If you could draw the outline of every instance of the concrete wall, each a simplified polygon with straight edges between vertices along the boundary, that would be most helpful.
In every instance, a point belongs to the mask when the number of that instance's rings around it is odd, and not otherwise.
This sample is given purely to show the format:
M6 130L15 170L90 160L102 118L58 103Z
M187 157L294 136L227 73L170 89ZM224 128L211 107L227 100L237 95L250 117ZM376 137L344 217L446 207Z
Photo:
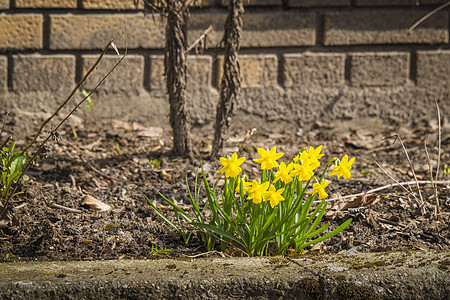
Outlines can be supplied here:
M434 101L439 100L444 119L450 114L450 76L449 7L437 13L411 32L407 29L427 13L446 1L426 0L253 0L246 7L242 45L240 60L243 78L240 98L235 115L235 128L258 127L265 130L309 128L319 121L332 124L347 123L372 126L373 122L409 124L435 118ZM94 62L101 50L113 36L121 52L128 45L129 56L106 81L100 93L94 97L93 118L101 122L116 119L138 121L148 125L168 126L168 103L165 92L163 62L164 32L164 20L156 14L144 13L143 0L0 0L0 98L2 109L16 111L18 116L48 113L58 105ZM213 48L220 41L227 12L225 0L203 0L201 7L192 7L188 35L190 44L210 25L215 29L208 37L208 49L202 56L191 55L188 61L189 107L194 127L208 127L214 118L221 73L221 53ZM91 90L118 58L112 49L83 87Z

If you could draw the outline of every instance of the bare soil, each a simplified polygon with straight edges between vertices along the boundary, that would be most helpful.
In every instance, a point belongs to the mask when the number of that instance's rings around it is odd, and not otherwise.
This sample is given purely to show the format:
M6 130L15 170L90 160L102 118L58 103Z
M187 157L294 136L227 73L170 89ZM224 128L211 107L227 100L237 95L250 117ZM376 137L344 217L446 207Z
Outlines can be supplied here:
M210 179L218 178L219 162L208 158L211 145L212 135L193 133L194 158L186 159L172 156L170 132L157 128L146 128L138 124L115 121L105 128L67 128L61 132L58 138L50 142L48 151L27 174L29 181L24 187L24 194L13 202L13 220L8 228L0 230L0 261L51 261L133 259L168 257L176 258L185 257L231 255L217 252L209 253L195 235L188 244L184 244L179 234L159 218L144 198L144 193L173 220L173 213L157 191L189 210L186 178L192 186L196 169L202 161ZM419 180L430 180L428 162L424 146L426 140L432 167L436 168L438 155L438 127L427 124L413 129L393 128L339 131L319 123L315 129L308 132L291 132L280 129L278 133L257 132L242 143L245 133L237 134L226 142L225 155L240 150L239 155L247 157L243 167L250 178L258 177L257 166L251 159L259 157L255 149L277 146L277 150L286 153L282 160L290 160L302 147L324 145L325 160L346 154L356 159L350 180L333 180L329 187L329 197L333 198L365 192L394 182L376 166L375 160L388 173L401 182L414 181L413 175L401 144L389 136L398 133L403 140ZM450 175L442 175L450 160L450 134L443 128L439 179L445 182L438 185L439 217L434 217L435 204L434 189L429 185L421 184L421 196L425 202L425 213L422 213L416 199L400 187L385 188L367 197L353 197L329 202L326 221L334 228L351 216L354 222L342 233L306 251L313 253L350 253L407 250L450 250ZM87 194L111 206L111 211L102 212L80 205ZM417 188L412 185L413 194L421 201ZM375 171L364 175L360 174L363 169ZM24 145L26 141L19 141L18 149ZM154 165L155 161L161 161L159 168Z

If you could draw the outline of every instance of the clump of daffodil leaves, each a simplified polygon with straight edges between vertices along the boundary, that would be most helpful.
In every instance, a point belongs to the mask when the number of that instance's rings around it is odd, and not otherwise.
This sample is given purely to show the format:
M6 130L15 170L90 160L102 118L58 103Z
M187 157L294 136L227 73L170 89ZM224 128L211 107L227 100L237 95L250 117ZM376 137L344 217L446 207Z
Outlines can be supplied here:
M285 255L291 248L298 254L304 248L334 236L346 228L352 220L347 220L331 232L318 236L329 227L329 223L317 228L327 208L327 195L326 189L330 182L324 178L335 175L339 178L349 179L351 175L350 170L355 159L344 155L342 159L334 158L329 161L321 174L316 175L315 171L320 165L322 145L315 149L311 147L305 147L294 157L292 162L277 162L285 153L276 152L276 146L269 150L258 149L259 158L252 160L261 165L261 177L250 182L246 175L242 175L242 165L246 159L234 153L230 156L220 158L222 168L217 172L225 175L224 190L218 191L218 179L212 187L209 183L202 166L203 183L207 197L205 206L200 210L200 186L197 182L198 171L195 178L194 192L188 187L188 191L195 215L193 218L171 200L161 195L173 208L178 221L178 226L167 219L146 196L149 203L161 217L179 232L187 244L192 231L187 234L179 216L182 216L188 223L201 231L201 238L208 250L214 250L216 240L220 240L222 252L231 245L241 249L251 256L268 255L270 242L277 247L273 254ZM311 213L310 210L317 197L321 200ZM206 206L212 211L207 219L204 214ZM334 161L332 171L326 176L329 168Z

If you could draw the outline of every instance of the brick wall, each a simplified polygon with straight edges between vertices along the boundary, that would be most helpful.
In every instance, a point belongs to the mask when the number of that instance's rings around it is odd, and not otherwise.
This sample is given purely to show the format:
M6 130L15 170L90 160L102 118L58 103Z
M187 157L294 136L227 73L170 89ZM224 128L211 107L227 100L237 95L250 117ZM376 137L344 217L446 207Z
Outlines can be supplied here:
M407 29L424 15L446 1L428 0L253 0L246 7L240 62L242 69L242 91L236 115L251 115L257 127L272 122L282 121L293 126L309 127L316 119L341 120L379 118L388 122L405 122L420 118L434 118L429 104L439 99L444 114L450 114L450 81L449 8L440 11L411 32ZM164 20L150 13L144 14L143 1L125 0L0 0L0 100L5 108L31 109L26 99L34 98L29 94L68 92L94 62L102 47L113 37L117 46L123 51L126 31L129 56L106 82L100 95L108 109L95 108L98 118L122 118L160 123L157 118L149 118L150 107L158 107L164 119L167 114L163 68ZM194 125L206 125L213 119L221 74L221 53L213 49L223 35L223 26L227 13L225 0L203 0L201 7L192 7L188 30L189 42L193 41L211 24L215 30L209 35L209 49L201 56L191 55L188 60L189 88L189 103ZM91 90L105 73L119 58L111 50L83 87ZM112 109L122 100L137 106L127 114L122 104L119 111Z

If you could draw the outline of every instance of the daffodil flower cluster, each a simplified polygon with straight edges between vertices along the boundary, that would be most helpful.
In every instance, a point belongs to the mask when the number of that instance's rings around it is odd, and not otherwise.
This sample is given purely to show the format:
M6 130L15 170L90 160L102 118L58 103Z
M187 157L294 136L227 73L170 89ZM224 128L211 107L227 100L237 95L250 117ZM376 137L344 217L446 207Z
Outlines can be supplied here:
M231 156L219 158L222 168L217 172L225 175L223 190L219 192L218 181L211 187L202 168L203 182L207 198L206 204L211 211L208 223L199 208L200 206L199 189L196 178L194 193L189 192L196 218L191 217L171 201L165 198L173 207L176 214L184 217L188 223L201 230L201 236L209 251L214 248L216 240L220 240L222 250L232 247L241 249L251 256L268 254L269 248L269 243L275 242L277 254L285 254L289 248L293 248L297 254L306 247L338 234L350 224L351 218L329 233L318 236L328 228L329 223L317 228L325 212L328 194L326 190L331 181L324 178L336 175L340 178L349 179L351 175L350 171L355 158L350 159L345 154L342 159L334 158L328 161L321 173L316 172L321 166L320 159L325 155L321 153L322 146L315 147L305 147L295 156L291 162L277 162L285 155L274 147L270 149L258 149L259 158L252 159L261 166L261 177L250 181L246 175L242 175L242 166L246 159L233 152ZM186 236L179 227L171 223L185 238ZM317 196L321 201L311 210ZM327 173L333 162L332 172Z

